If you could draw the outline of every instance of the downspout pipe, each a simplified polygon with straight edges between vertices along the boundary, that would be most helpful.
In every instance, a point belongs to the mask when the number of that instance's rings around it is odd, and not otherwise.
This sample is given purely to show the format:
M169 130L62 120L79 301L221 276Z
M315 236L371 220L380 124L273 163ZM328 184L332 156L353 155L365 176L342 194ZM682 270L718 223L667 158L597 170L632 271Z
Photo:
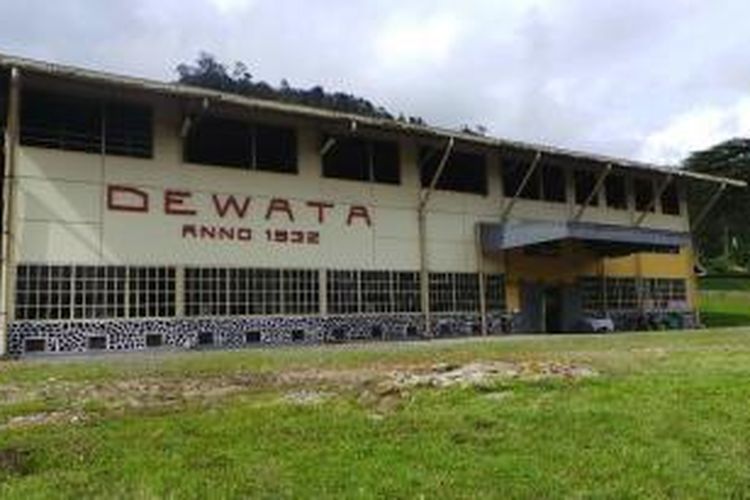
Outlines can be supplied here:
M19 68L13 67L10 74L8 109L4 142L3 196L2 239L2 259L0 269L0 282L2 286L2 300L0 300L0 318L2 322L0 329L0 357L7 356L9 352L9 329L12 318L14 270L15 254L15 230L16 166L17 148L20 126L19 121L21 74Z
M429 273L427 261L426 209L431 196L449 159L455 144L455 139L450 137L444 151L440 161L428 187L420 191L418 206L418 225L419 247L420 271L420 294L421 306L427 335L431 337L431 316L429 294Z

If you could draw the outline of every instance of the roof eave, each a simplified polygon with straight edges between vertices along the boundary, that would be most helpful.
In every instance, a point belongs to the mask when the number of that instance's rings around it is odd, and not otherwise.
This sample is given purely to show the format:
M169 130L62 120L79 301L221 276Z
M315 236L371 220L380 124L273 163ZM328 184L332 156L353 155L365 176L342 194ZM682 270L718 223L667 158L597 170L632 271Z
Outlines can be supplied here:
M746 187L748 183L739 180L683 170L670 166L658 165L602 155L577 151L546 145L483 136L437 127L407 123L395 120L372 117L302 105L243 96L209 89L128 76L0 54L0 66L17 67L22 70L73 79L123 86L166 95L192 98L213 100L243 107L334 121L355 121L358 125L410 134L457 140L468 143L496 147L512 148L563 156L617 166L673 175L695 180L724 184L737 187Z

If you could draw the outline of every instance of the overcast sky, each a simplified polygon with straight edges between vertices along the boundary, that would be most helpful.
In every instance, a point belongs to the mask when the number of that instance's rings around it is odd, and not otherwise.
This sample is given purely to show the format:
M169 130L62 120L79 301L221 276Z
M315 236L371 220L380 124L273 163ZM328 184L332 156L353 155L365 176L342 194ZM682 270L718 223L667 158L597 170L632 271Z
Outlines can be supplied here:
M157 1L135 0L4 0L0 21L0 52L165 80L175 79L174 66L193 59L204 50L227 62L242 60L256 78L275 84L285 77L295 86L309 87L315 84L362 95L394 112L422 116L432 124L452 126L484 124L492 135L544 143L662 163L677 163L689 152L737 135L750 135L750 0L477 0L473 1L409 0L167 0Z

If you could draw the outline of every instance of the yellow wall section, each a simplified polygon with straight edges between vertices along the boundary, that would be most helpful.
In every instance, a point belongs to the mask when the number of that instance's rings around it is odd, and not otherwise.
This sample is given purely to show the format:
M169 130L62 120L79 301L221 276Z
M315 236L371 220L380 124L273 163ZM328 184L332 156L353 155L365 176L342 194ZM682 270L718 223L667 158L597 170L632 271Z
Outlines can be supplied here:
M508 250L504 257L506 261L506 302L509 310L519 310L521 306L520 301L520 281L554 284L573 284L580 276L599 276L603 274L609 277L676 278L687 280L689 305L694 308L697 304L697 295L693 269L693 254L691 248L684 248L677 254L661 254L645 253L616 258L607 258L601 259L578 243L569 241L563 243L559 255L549 256L528 255L521 249Z

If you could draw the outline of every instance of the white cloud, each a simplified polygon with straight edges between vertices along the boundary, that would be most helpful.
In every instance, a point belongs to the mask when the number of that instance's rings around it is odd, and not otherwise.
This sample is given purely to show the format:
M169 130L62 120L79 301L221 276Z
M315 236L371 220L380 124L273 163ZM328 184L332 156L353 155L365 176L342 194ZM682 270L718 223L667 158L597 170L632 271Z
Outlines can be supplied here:
M221 14L225 15L244 11L252 7L255 2L254 0L209 0L209 3L213 5Z
M417 16L403 16L393 17L387 22L382 31L375 40L375 52L379 63L386 67L407 69L413 65L421 66L439 64L445 62L449 57L461 34L461 25L459 19L453 14L446 12L441 12L420 20Z
M698 108L677 116L664 127L648 135L645 139L640 157L645 160L668 164L676 164L683 160L693 151L705 149L722 141L738 136L750 134L750 97L744 97L735 103L726 107L714 106Z

